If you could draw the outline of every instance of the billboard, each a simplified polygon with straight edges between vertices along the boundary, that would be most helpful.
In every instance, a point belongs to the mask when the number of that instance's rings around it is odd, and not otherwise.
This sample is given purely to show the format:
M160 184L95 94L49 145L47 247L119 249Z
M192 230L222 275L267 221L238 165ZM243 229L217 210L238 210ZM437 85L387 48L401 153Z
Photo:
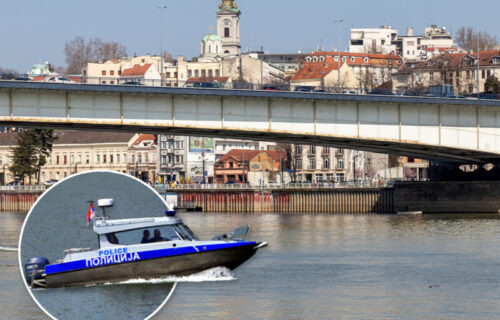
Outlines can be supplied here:
M213 138L191 137L189 139L190 143L189 144L189 150L190 152L201 153L203 152L208 153L213 153L214 151L214 140Z

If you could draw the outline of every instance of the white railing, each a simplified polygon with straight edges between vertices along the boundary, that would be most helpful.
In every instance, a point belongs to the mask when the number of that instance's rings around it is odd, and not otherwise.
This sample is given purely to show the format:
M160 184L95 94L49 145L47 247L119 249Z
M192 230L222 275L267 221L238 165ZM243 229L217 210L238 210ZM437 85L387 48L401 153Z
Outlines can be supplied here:
M44 185L13 185L7 186L9 185L5 186L0 186L0 191L43 191L47 189L48 188Z
M156 185L155 189L160 192L179 190L262 190L272 190L295 189L323 189L346 188L371 188L382 187L380 185L368 182L340 182L332 183L321 182L317 183L288 183L284 184L276 183L270 183L262 185L256 184L240 184L236 183L232 184L178 184L174 186L168 185Z

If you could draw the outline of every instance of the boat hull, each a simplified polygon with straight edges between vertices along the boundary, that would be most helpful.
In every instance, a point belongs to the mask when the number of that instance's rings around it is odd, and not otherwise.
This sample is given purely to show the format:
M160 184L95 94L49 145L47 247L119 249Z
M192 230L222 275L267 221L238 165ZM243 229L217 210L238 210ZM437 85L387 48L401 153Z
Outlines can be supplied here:
M47 287L62 287L120 282L132 279L150 279L168 276L180 276L192 274L208 269L219 266L223 266L233 270L254 255L260 246L259 242L247 245L208 251L143 260L117 264L108 265L46 275L46 283Z

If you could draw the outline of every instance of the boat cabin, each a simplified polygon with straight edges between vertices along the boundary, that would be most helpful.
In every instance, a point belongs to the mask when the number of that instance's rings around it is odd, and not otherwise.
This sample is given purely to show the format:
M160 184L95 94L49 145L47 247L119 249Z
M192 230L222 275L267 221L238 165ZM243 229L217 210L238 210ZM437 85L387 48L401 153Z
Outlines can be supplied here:
M114 220L100 219L94 221L94 230L98 235L99 248L111 247L117 245L124 246L168 241L181 240L192 241L199 240L193 232L183 223L181 219L174 217L162 217L160 218L126 219Z

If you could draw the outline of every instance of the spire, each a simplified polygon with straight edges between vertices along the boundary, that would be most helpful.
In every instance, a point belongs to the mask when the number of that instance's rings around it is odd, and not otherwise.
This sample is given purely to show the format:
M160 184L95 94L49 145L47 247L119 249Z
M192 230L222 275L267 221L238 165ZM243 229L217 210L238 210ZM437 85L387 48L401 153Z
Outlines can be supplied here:
M240 11L236 2L237 1L231 0L221 0L221 2L219 4L219 8L218 12L225 11L231 11L237 13L241 12Z

